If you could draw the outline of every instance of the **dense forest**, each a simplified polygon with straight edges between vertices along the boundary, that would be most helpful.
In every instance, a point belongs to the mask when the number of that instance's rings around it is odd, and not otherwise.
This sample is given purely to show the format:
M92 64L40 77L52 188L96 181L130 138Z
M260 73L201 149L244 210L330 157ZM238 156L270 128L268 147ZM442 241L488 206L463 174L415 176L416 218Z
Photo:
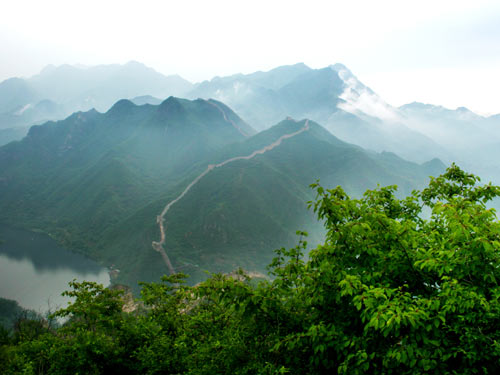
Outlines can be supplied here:
M498 374L500 370L500 226L494 210L485 205L500 194L500 187L480 184L477 178L452 165L444 174L431 180L429 186L403 199L396 198L396 186L389 186L367 191L361 198L351 198L340 188L326 189L318 182L312 185L318 197L309 203L328 231L325 242L305 256L307 234L299 232L298 245L291 249L279 249L269 268L271 279L258 281L250 278L242 270L229 274L215 274L192 288L183 284L184 275L165 276L158 282L142 284L141 298L133 303L125 297L123 291L89 282L72 282L67 295L74 297L74 302L45 319L21 317L8 332L4 328L0 334L0 373L5 374L318 374L330 373L351 374ZM53 323L56 318L66 319L60 326Z

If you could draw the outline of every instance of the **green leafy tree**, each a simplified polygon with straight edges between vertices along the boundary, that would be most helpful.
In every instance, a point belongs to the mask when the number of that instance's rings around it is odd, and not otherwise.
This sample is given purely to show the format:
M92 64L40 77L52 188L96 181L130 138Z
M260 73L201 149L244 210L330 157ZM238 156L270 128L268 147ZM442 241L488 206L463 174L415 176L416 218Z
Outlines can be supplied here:
M187 304L191 297L189 289L183 286L185 275L181 274L176 274L171 276L163 276L160 283L142 283L141 300L146 308L143 315L139 317L138 323L141 327L140 332L145 341L135 351L135 357L139 363L140 373L151 375L156 374L181 374L186 372L186 361L189 351L184 339L186 332L185 323L188 318L186 314Z
M75 299L67 307L54 313L52 317L60 317L68 320L58 329L49 331L32 336L23 335L19 340L12 355L12 363L5 373L48 374L114 374L129 373L136 369L136 362L133 356L133 351L139 344L140 339L137 330L138 326L131 315L122 312L123 301L121 297L122 291L105 288L101 285L93 282L78 282L74 281L69 283L73 290L62 293Z
M276 345L285 347L290 358L308 358L311 373L321 373L327 369L347 374L381 373L386 374L451 374L495 374L500 372L500 236L500 226L493 210L486 207L484 203L500 195L500 188L491 185L477 186L478 178L452 165L443 176L431 179L429 187L402 200L396 199L394 186L367 191L361 199L352 199L339 187L330 191L314 183L319 198L312 206L328 230L326 242L310 253L309 261L303 265L297 262L293 253L286 267L280 270L278 282L292 293L289 299L296 300L304 329L289 334ZM432 212L428 220L423 219L426 207Z

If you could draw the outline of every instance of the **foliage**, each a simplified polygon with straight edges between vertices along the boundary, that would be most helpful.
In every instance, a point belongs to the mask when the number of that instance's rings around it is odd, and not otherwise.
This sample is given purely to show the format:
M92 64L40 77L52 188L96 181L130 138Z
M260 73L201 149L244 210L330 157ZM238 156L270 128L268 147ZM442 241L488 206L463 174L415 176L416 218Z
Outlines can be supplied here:
M16 319L23 315L24 311L22 307L15 301L3 298L0 298L0 327L8 330L11 329Z
M394 185L367 191L360 199L352 199L339 187L329 190L317 183L313 185L318 197L311 205L327 229L326 242L303 258L307 243L303 232L297 247L288 250L281 248L269 268L274 280L255 283L242 271L226 275L218 274L194 287L184 286L182 274L162 278L161 283L145 283L135 312L123 313L121 292L106 289L94 283L72 283L73 291L66 293L76 299L71 305L54 315L69 318L61 328L41 330L34 335L2 339L0 358L7 358L0 367L1 373L63 374L67 373L84 374L124 373L139 374L355 374L495 374L500 372L500 254L500 225L493 210L486 207L488 201L500 195L500 187L477 184L478 179L452 165L443 176L432 179L428 187L403 199L396 198Z
M326 190L315 183L318 199L312 206L324 222L328 230L326 243L310 253L310 261L298 272L301 283L294 292L309 312L303 315L309 321L303 331L293 333L287 343L289 349L312 347L311 365L334 368L340 373L420 374L425 372L440 373L498 373L500 356L499 340L500 336L499 271L500 226L492 209L487 209L485 203L500 194L500 188L491 185L475 186L478 179L452 165L443 176L431 180L429 187L402 200L395 199L393 186L366 192L362 199L350 199L341 188ZM433 212L429 220L422 219L425 206Z

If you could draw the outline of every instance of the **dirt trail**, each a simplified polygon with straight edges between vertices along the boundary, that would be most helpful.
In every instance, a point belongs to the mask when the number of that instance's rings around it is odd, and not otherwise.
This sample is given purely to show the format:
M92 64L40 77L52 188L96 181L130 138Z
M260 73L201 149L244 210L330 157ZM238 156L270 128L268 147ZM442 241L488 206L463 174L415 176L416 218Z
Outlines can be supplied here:
M309 121L306 119L304 126L297 131L292 133L283 135L274 142L246 156L239 156L228 159L218 164L211 164L207 166L206 170L196 177L184 190L178 197L168 203L164 208L160 215L158 215L156 220L160 230L160 242L152 241L152 248L160 253L171 274L176 274L175 270L170 260L163 247L165 240L165 231L164 218L170 208L187 194L192 187L196 184L208 173L215 168L221 167L229 163L239 160L247 160L271 150L280 145L283 140L293 137L309 129ZM219 110L223 111L219 107Z

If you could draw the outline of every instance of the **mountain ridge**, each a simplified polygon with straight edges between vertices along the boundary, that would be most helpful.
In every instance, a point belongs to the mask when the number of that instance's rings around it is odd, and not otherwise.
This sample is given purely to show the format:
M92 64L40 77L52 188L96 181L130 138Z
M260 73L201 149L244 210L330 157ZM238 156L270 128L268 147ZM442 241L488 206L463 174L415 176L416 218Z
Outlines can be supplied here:
M11 128L17 126L26 126L46 120L59 120L77 111L86 111L92 108L96 108L100 111L106 111L118 100L124 98L132 98L144 95L150 95L162 97L173 95L181 96L192 88L192 84L177 74L166 76L143 64L136 62L130 62L125 64L100 65L83 68L70 65L48 66L39 73L29 78L13 78L0 83L0 128ZM29 113L17 113L24 108L33 108L46 99L54 102L54 107L51 111L40 113L33 111ZM15 83L17 89L8 88Z
M104 114L95 110L75 113L64 120L33 127L23 140L0 147L0 221L45 231L69 249L80 251L106 265L113 264L121 270L115 281L133 285L139 280L153 280L168 271L160 255L150 246L153 241L162 242L157 219L169 202L183 196L164 216L168 231L164 241L173 269L192 273L191 283L205 278L204 269L227 272L240 265L263 273L276 247L294 245L296 229L311 231L311 244L322 237L321 225L307 208L307 201L313 199L309 184L320 178L326 187L342 183L350 193L359 194L362 189L381 183L399 183L404 194L427 179L426 167L403 161L395 155L390 158L341 141L319 125L307 119L298 121L288 118L263 132L245 137L237 128L247 126L229 107L217 101L200 99L192 100L170 97L158 105L136 105L130 100L120 100ZM186 191L186 187L212 165L211 169Z

